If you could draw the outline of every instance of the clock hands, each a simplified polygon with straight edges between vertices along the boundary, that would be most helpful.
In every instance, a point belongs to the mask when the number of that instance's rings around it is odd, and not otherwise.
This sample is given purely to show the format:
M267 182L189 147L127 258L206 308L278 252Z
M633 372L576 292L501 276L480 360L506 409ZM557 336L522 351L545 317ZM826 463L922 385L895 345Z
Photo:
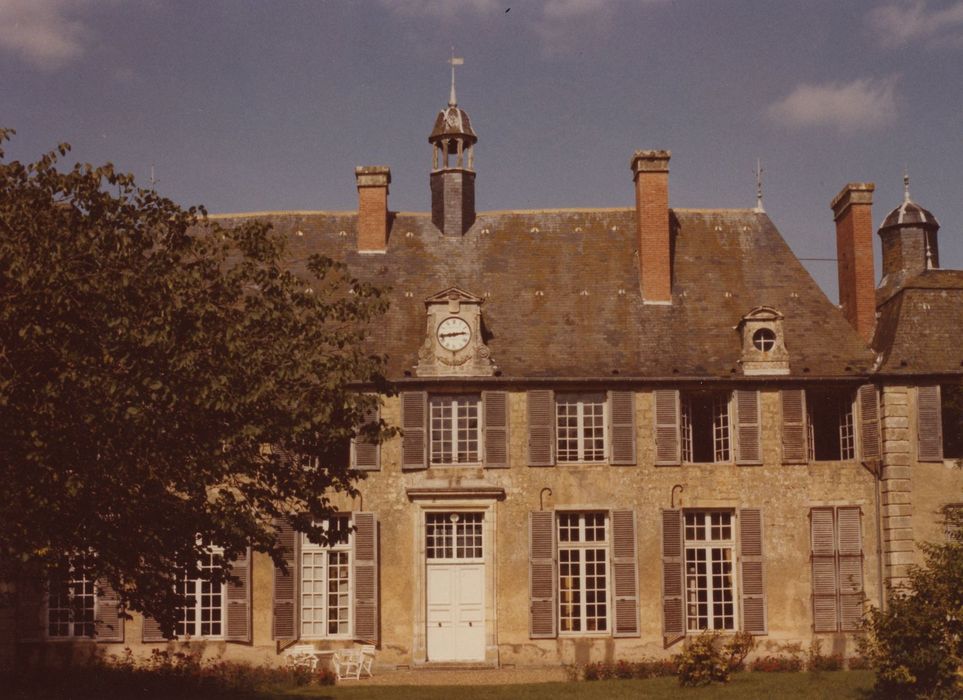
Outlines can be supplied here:
M445 338L469 334L465 331L456 331L458 332L443 333L439 334L439 338Z

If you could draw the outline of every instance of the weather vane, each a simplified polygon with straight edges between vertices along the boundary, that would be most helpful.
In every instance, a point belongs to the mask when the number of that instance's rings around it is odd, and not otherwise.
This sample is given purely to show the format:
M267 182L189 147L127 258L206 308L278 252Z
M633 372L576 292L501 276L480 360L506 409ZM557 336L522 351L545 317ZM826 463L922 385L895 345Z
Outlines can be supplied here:
M454 52L454 48L452 45L451 50L451 57L449 61L451 68L451 85L449 101L449 106L453 107L457 105L455 85L455 66L464 64L464 57L455 57Z
M761 166L761 160L757 157L757 165L755 171L757 191L756 192L756 204L755 211L760 213L764 212L763 203L763 198L762 175L764 171Z

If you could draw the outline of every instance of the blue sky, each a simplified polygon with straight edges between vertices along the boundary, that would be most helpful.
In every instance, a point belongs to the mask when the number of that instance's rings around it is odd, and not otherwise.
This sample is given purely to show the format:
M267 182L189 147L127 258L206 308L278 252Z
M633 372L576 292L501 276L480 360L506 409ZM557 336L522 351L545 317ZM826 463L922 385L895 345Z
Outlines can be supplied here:
M875 181L875 225L902 200L902 171L909 169L913 199L932 210L941 223L942 266L963 268L963 0L757 2L694 0L503 0L232 1L0 0L0 124L18 129L7 156L31 160L63 140L73 144L72 160L114 163L147 184L153 164L159 191L184 205L203 203L211 212L356 209L355 165L384 164L392 167L391 209L422 212L428 208L429 132L435 115L447 102L450 46L466 61L458 71L458 103L469 112L479 136L476 155L478 209L628 206L634 202L628 159L637 148L671 148L670 202L675 207L752 207L756 158L762 158L766 209L799 257L830 258L836 256L830 200L849 181ZM835 263L812 261L807 266L830 298L836 302Z

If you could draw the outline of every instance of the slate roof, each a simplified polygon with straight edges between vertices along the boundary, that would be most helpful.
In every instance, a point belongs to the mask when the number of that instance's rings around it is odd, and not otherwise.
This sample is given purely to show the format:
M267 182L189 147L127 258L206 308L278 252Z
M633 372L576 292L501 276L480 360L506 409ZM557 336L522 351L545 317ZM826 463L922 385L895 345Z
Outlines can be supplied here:
M389 377L400 380L417 365L417 351L425 338L425 298L453 286L484 298L482 309L488 344L503 379L549 378L566 379L740 379L741 338L736 328L741 318L757 306L771 306L783 314L792 377L854 377L870 371L874 356L800 264L766 215L752 210L672 210L675 225L672 305L644 305L640 296L635 209L626 209L556 210L481 213L464 237L444 237L427 214L392 213L386 254L357 253L355 213L295 212L249 215L268 222L289 241L290 265L302 272L309 254L320 253L345 262L354 276L390 289L391 308L383 322L373 329L372 345L389 356ZM224 226L241 220L240 216L217 216Z
M873 346L879 350L879 372L903 375L932 374L963 374L963 270L925 270L903 283L902 287L879 307L879 316Z

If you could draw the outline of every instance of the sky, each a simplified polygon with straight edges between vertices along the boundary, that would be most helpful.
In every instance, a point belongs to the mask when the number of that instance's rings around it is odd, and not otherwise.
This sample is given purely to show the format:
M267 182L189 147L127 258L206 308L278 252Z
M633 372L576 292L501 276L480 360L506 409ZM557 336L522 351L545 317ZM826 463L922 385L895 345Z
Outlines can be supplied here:
M399 211L428 211L431 150L427 141L436 113L448 103L451 48L466 61L457 71L458 103L470 116L479 138L475 151L477 209L481 210L635 206L629 160L635 149L670 149L670 206L693 208L754 207L757 158L762 162L765 209L799 258L835 258L831 200L847 182L875 182L874 226L903 200L903 172L909 172L912 197L940 220L941 266L963 269L963 0L769 2L764 0L310 0L138 0L0 0L0 125L17 129L6 158L32 161L64 140L73 146L67 162L113 163L149 185L182 205L204 204L211 213L292 210L356 210L355 165L389 165L392 175L389 208ZM832 302L837 300L835 263L831 260L803 260Z

